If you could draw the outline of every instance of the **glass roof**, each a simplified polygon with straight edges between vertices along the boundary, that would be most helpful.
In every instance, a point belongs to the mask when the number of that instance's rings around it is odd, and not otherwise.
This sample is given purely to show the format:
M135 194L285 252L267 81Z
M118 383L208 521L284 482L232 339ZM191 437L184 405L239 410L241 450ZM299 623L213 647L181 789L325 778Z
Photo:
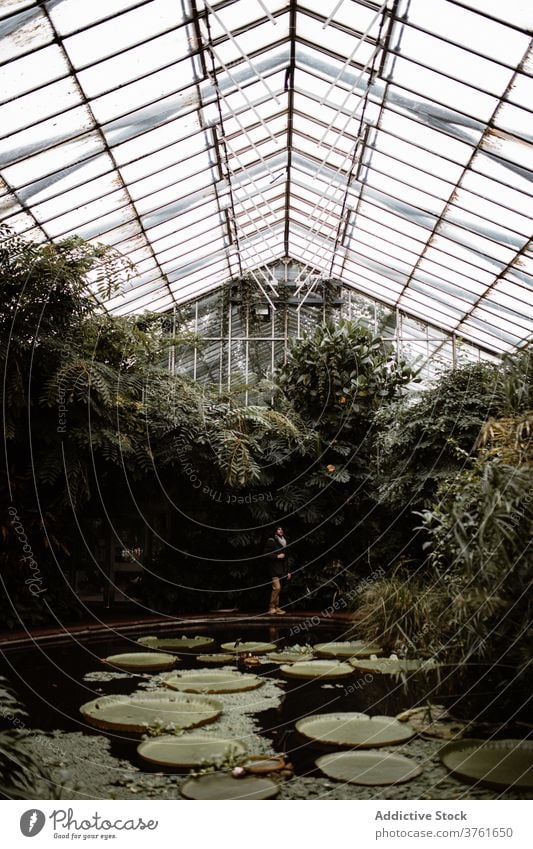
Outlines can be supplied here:
M168 309L217 288L227 279L252 270L267 295L276 291L277 280L264 269L276 259L291 258L368 296L494 353L525 343L533 337L533 290L532 201L533 7L528 0L271 0L92 0L91 4L72 0L1 0L0 9L0 217L17 232L41 241L75 234L112 245L134 261L138 274L105 305L114 313Z

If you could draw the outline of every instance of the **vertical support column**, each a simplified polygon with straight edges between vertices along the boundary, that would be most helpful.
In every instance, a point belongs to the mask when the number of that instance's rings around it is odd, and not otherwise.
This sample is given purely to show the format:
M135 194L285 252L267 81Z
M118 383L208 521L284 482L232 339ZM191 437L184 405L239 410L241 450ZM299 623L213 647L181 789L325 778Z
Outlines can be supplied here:
M196 383L197 377L197 368L198 346L198 300L195 303L195 317L194 328L195 336L193 356L193 379Z
M288 349L289 322L288 285L288 263L284 263L284 290L285 294L284 313L284 345L283 362L285 366L287 361Z
M285 305L284 316L284 347L283 360L284 366L287 362L288 348L289 323L289 318L288 305Z
M224 328L225 320L224 305L225 293L222 291L220 303L220 320L219 329L220 337L219 360L219 392L222 393L223 383L223 365L224 345L225 337Z
M275 317L276 313L271 309L271 373L274 374L275 362Z
M171 372L174 377L175 374L175 361L176 349L175 345L176 329L176 310L175 305L173 309L172 320L172 338L171 355L172 363Z
M430 353L429 332L429 328L427 324L425 325L426 345L426 375L429 379L430 373L429 363Z
M454 371L457 367L457 356L456 339L456 335L452 333L452 340L451 338L452 348L452 367Z
M246 386L245 391L245 406L248 406L249 396L248 382L249 380L249 317L250 305L249 303L246 304L245 321L245 382Z
M401 315L400 311L398 307L396 307L396 325L395 330L396 352L396 358L399 363L400 357L400 333Z
M228 301L228 344L227 367L227 386L228 390L231 389L231 379L232 357L232 310L231 297Z

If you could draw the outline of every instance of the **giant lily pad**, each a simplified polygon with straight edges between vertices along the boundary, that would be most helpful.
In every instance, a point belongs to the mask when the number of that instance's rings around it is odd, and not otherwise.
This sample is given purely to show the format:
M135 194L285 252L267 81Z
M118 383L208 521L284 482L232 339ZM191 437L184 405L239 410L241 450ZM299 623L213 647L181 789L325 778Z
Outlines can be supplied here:
M180 673L172 673L165 677L163 682L165 686L175 690L194 693L226 693L246 691L256 689L264 683L262 679L254 675L241 673L235 670L193 670Z
M228 756L245 755L246 747L239 741L205 735L192 734L185 736L164 736L146 740L138 746L137 751L142 758L150 763L170 767L192 767L204 764L211 764L219 762Z
M309 661L302 661L286 665L280 667L281 672L287 677L292 678L305 679L330 680L344 678L353 675L353 669L349 664L331 660L313 660Z
M181 787L182 794L188 799L203 800L259 800L272 798L278 794L279 790L278 783L267 777L246 776L242 778L234 778L231 774L223 773L214 773L187 780Z
M199 663L218 665L235 664L235 655L227 653L218 653L197 655L196 659Z
M283 755L253 755L242 763L242 767L248 772L254 774L267 774L280 771L286 768L287 764Z
M468 739L448 743L439 752L440 759L453 775L470 783L477 782L496 789L510 787L529 790L533 789L533 741L513 739L490 740Z
M350 658L349 662L355 670L363 672L369 672L372 674L397 675L416 674L414 673L433 671L439 666L434 660L425 660L389 658L378 658L369 660L365 659Z
M178 659L173 655L156 652L135 652L113 655L106 657L103 662L119 669L131 671L135 671L154 672L169 669L176 665Z
M379 655L384 653L381 647L358 640L358 641L333 642L316 644L314 650L319 657L334 658L368 658L372 655Z
M102 729L135 733L142 733L151 728L163 728L172 731L196 727L216 720L222 711L222 706L220 702L201 696L192 696L180 693L164 693L155 691L147 693L135 693L131 696L123 695L104 696L82 705L80 711L85 719L92 724Z
M255 642L251 641L247 642L228 642L221 644L221 647L224 652L231 652L241 654L249 654L256 655L265 654L276 650L276 646L274 643L264 642Z
M414 736L415 731L405 723L400 722L392 717L380 716L370 717L365 714L355 712L314 715L299 720L296 724L296 730L308 739L321 744L343 748L375 748L402 743Z
M215 647L215 641L212 637L202 636L188 637L184 635L180 637L161 638L156 636L147 636L138 638L137 642L141 645L146 646L152 649L166 649L171 651L186 652L201 652Z
M329 777L340 781L354 784L374 786L382 786L407 782L419 775L422 771L421 767L413 760L403 756L391 754L368 752L338 752L322 756L316 760L316 764L322 772Z
M274 663L289 664L299 662L304 662L313 660L314 656L311 650L308 653L300 651L291 651L291 649L287 649L279 652L274 652L267 654L267 660Z
M444 706L429 704L421 707L405 710L395 717L401 721L408 721L411 726L424 737L434 738L442 740L456 740L463 736L470 723L454 720Z

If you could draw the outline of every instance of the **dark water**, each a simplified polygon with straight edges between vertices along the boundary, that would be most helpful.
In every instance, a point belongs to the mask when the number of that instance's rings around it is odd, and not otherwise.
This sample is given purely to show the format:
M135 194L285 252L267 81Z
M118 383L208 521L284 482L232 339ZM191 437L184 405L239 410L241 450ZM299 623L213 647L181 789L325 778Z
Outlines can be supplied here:
M285 680L285 696L280 707L257 715L263 734L270 739L275 751L286 752L299 773L315 774L314 759L322 752L299 736L294 727L300 718L316 713L360 711L372 715L394 715L404 709L419 706L429 702L446 704L457 718L475 719L480 726L469 736L483 735L484 722L503 724L506 719L519 719L523 707L517 704L518 712L498 692L494 684L495 672L480 668L466 678L455 669L445 668L439 673L412 676L406 681L399 681L387 676L356 675L338 682L286 680L276 664L266 664L249 670L256 674ZM140 650L135 638L143 633L156 633L151 627L126 636L116 634L105 638L69 635L66 640L58 644L9 651L4 654L1 671L11 682L28 712L27 726L47 731L57 729L94 734L100 733L84 724L79 713L79 706L101 695L130 693L138 688L140 677L127 678L104 682L83 682L85 673L104 670L99 659L115 653ZM200 633L214 637L218 644L239 639L275 642L280 649L304 641L301 636L291 636L289 626L272 627L235 624L223 625L212 624L194 629L180 626L172 632L166 630L164 636ZM146 763L138 761L133 738L126 735L112 734L112 754L128 759L147 772ZM307 635L313 643L342 638L337 629L318 627ZM179 669L201 668L193 655L181 654Z

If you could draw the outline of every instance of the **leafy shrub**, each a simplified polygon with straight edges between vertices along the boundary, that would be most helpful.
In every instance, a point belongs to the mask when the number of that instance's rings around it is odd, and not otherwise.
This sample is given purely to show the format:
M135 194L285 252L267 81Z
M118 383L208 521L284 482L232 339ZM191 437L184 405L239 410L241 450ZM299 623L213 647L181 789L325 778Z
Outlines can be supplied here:
M497 397L498 367L492 364L474 364L450 372L444 375L430 388L411 398L382 407L375 415L376 429L375 452L373 457L376 495L379 502L395 510L410 507L414 510L427 506L435 496L440 482L463 467L474 447L482 424L500 408Z
M402 568L398 568L388 577L373 583L363 592L357 602L357 609L353 619L357 635L370 642L381 646L386 650L414 656L434 656L441 652L445 643L446 635L443 631L442 618L447 599L444 589L439 583L433 584Z

